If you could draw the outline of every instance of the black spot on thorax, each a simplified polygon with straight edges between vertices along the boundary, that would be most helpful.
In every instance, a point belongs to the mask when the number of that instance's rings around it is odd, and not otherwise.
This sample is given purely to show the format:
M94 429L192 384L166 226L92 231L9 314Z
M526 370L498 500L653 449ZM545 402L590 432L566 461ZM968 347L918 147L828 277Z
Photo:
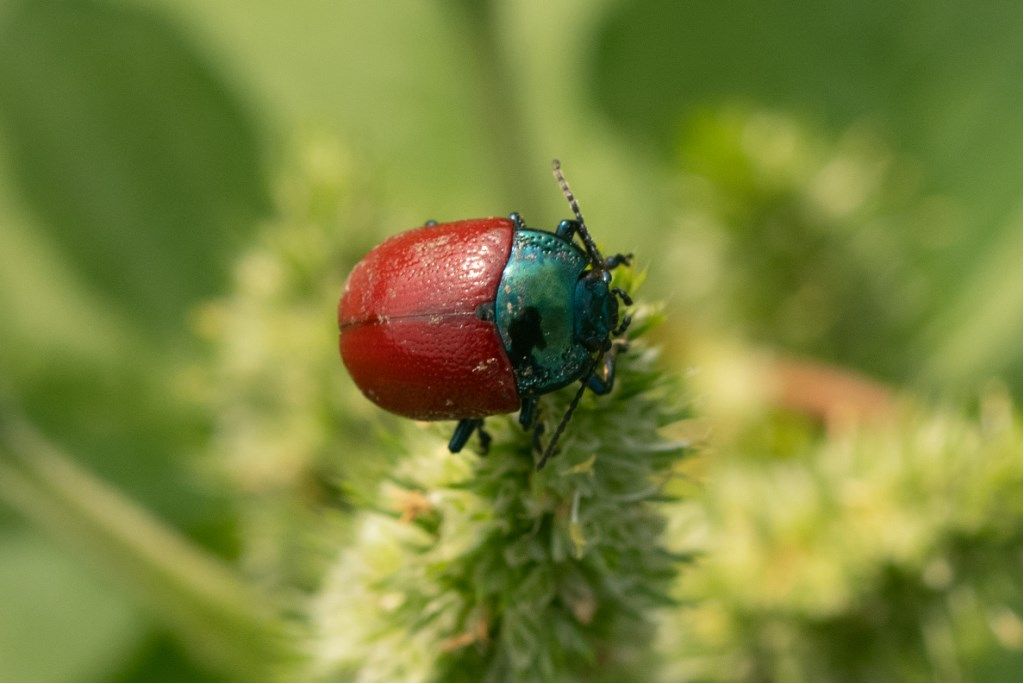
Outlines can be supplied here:
M511 339L511 361L517 369L534 366L532 353L534 349L542 349L546 346L541 325L541 315L536 307L526 307L509 324L509 335Z

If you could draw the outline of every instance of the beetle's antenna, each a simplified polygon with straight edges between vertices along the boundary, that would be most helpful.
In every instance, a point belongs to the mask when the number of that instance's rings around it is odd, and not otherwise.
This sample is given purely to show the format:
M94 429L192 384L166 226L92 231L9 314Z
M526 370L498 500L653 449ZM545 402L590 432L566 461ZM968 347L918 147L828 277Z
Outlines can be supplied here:
M561 170L561 162L555 158L552 162L552 172L571 208L579 224L578 230L590 256L596 270L605 270L604 260L588 231L577 201L568 184Z
M569 406L559 423L541 458L536 467L538 471L542 469L552 455L561 435L578 405L586 389L591 378L595 373L605 354L603 350L595 359L591 365L586 375L582 378L580 388L578 389Z

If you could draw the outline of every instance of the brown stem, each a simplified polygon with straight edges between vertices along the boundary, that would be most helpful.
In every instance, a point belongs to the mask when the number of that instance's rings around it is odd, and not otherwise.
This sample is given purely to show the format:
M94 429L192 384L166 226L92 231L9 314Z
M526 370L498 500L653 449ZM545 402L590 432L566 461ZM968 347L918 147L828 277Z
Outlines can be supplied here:
M885 384L854 371L811 360L792 357L776 357L769 365L770 401L781 407L821 420L830 431L887 418L895 411L897 403L894 391Z

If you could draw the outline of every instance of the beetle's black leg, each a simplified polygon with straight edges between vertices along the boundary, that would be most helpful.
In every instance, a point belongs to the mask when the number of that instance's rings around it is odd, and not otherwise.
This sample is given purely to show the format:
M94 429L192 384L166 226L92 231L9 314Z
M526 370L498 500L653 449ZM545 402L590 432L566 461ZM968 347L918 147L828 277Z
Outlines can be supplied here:
M613 294L618 296L627 307L633 304L633 301L629 295L625 291L617 287L610 289Z
M527 397L523 399L519 415L519 422L523 429L528 429L534 424L536 416L536 412L538 401L537 397Z
M491 434L484 429L484 421L481 419L477 428L480 444L480 455L483 456L487 454L492 440Z
M513 212L509 215L509 219L513 221L517 230L524 230L526 227L524 220L521 215L517 212Z
M633 258L633 254L616 254L605 259L604 266L605 264L605 270L611 270L621 265L630 265Z
M433 219L428 219L424 224L425 227L433 227L438 225L437 221Z
M533 429L532 442L532 446L535 451L539 453L542 451L541 436L544 431L544 424L539 418L539 399L535 396L529 396L523 399L521 409L519 415L519 421L524 430Z
M481 427L483 423L483 419L473 418L468 418L459 420L448 446L449 450L453 453L459 452L465 445L475 430Z
M579 228L579 222L575 220L565 219L560 222L556 229L555 235L567 241L572 241L573 236L575 235Z
M604 357L600 374L596 373L590 376L587 382L588 388L598 395L608 394L613 389L615 377L615 366L616 354L614 352L608 353Z
M595 266L604 270L609 270L605 260L600 255L599 250L580 220L564 219L559 224L555 232L557 236L567 241L572 241L574 236L578 234L591 257L592 261ZM628 260L620 262L621 263L628 263ZM622 255L616 255L613 259Z
M534 424L533 428L532 445L533 450L538 453L543 453L543 446L541 442L541 438L545 429L545 427L542 421L538 420Z
M467 443L474 431L479 432L480 446L480 455L487 455L493 437L484 429L484 420L480 418L469 418L459 420L448 446L449 450L453 453L459 452Z
M632 321L632 316L626 315L621 322L615 329L611 331L611 335L616 337L623 334L628 328Z

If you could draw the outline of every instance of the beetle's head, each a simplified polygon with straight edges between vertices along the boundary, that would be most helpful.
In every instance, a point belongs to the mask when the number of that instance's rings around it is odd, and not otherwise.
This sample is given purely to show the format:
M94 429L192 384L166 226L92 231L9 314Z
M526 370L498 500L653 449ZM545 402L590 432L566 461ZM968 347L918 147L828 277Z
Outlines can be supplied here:
M618 255L606 260L589 234L577 201L562 173L560 163L556 158L552 165L553 173L576 218L576 230L584 244L591 266L581 276L576 286L573 302L574 334L577 341L590 351L595 353L608 351L612 345L612 338L624 332L629 323L628 315L618 326L618 299L628 306L632 303L628 295L622 290L611 286L611 269L621 264L628 264L631 255Z
M627 307L632 304L629 295L621 289L611 285L611 270L620 264L629 263L629 255L616 255L606 261L589 234L577 201L562 173L560 162L555 159L552 164L552 171L577 220L576 230L584 244L591 266L580 277L577 282L573 298L573 319L575 339L593 354L589 366L584 371L579 389L556 428L537 466L541 469L553 453L560 435L577 407L582 396L600 367L613 370L614 354L626 345L616 345L612 339L624 333L630 322L630 316L625 316L620 324L618 320L618 307L620 298ZM611 354L611 365L607 360Z
M610 344L610 337L618 322L618 304L617 299L611 288L611 273L606 270L589 270L582 275L576 285L573 304L574 334L578 342L593 352L605 350Z

